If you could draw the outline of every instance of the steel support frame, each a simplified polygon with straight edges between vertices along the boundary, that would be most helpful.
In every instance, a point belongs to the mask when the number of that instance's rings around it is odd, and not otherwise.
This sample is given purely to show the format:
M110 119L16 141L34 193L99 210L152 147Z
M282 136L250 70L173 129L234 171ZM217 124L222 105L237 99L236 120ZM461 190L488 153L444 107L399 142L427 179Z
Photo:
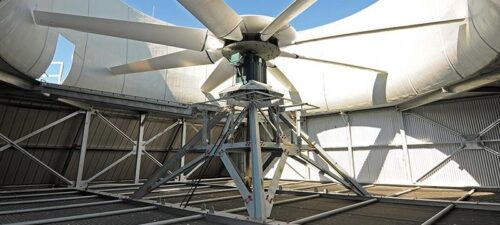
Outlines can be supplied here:
M353 149L352 138L351 123L349 114L343 113L341 115L347 127L347 137L349 164L349 165L351 172L351 176L355 179L356 179L356 175L354 157L354 151Z
M144 142L144 131L147 114L141 114L139 117L139 129L137 141L131 138L115 125L107 118L98 111L96 110L86 111L86 121L84 129L84 134L82 140L82 146L79 163L77 177L77 183L76 187L81 188L85 188L88 184L94 180L131 156L136 154L136 160L134 180L134 184L138 184L140 179L140 170L142 158L142 155L147 156L151 161L159 166L163 165L149 153L146 150L146 145L150 143L174 127L179 124L179 120L148 140ZM85 156L91 119L91 114L94 114L108 125L119 134L134 145L131 151L126 154L100 171L83 181L83 176Z
M0 139L3 139L9 145L20 152L45 169L69 185L73 185L73 182L65 177L61 174L40 160L35 156L23 148L18 145L15 141L11 140L1 133L0 134Z
M288 125L296 135L296 140L294 144L290 143L285 135L280 135L283 133L279 123L282 119L278 106L263 105L257 100L249 100L236 118L233 119L235 112L234 106L224 109L210 120L207 112L203 113L203 127L168 161L141 187L130 198L137 199L163 198L160 196L144 197L158 187L185 172L198 167L209 157L218 156L234 182L245 204L244 210L248 211L249 217L254 221L266 222L271 213L272 207L278 202L274 202L274 197L279 185L279 181L283 172L288 157L300 155L303 140L316 148L319 155L336 171L337 175L327 169L319 168L358 194L364 196L368 195L361 185L347 175L326 153L320 146L312 142L302 130L296 128L301 126L300 112L296 112L296 120ZM266 190L263 184L263 173L262 152L263 148L280 152L280 158L269 189ZM249 164L251 165L245 176L252 175L251 188L246 186L241 173L235 166L227 152L233 150L247 151L250 157ZM247 118L248 138L247 142L231 143L226 142L232 138L233 133L240 125L245 117ZM177 161L182 159L189 152L199 152L203 154L173 172L169 168ZM274 142L263 142L260 135L260 125L267 126L260 121L259 112L273 129L273 133L266 131ZM225 118L225 124L222 132L216 143L210 144L209 139L212 128ZM263 114L261 107L267 107L270 118ZM287 117L283 116L283 120L290 121ZM315 161L309 160L311 164L316 165ZM194 145L201 142L201 146Z
M145 184L138 189L131 197L135 199L143 197L149 193L154 189L164 183L159 183L160 179L163 182L167 182L168 180L162 178L170 172L172 166L184 156L185 156L194 145L203 139L204 135L203 134L203 130L198 132L191 138L189 142L185 145L171 158L166 161L163 166L158 169L148 180ZM224 110L215 115L212 119L207 122L207 130L210 130L216 126L221 120L227 116L228 112Z
M181 135L181 146L182 148L185 144L186 146L187 134L187 127L185 119L183 117L182 121L182 125L181 130L182 128ZM186 176L183 174L185 173L181 173L179 179L181 181L186 181L186 177L187 177L188 177L202 165L204 164L200 162L199 166L197 166ZM180 165L182 168L185 164L185 156L182 156L180 161Z
M84 128L81 143L81 147L80 151L78 167L77 172L77 176L76 185L74 185L78 188L83 188L84 186L83 178L84 166L86 154L89 133L92 114L92 112L90 111L86 111L85 116L85 120L83 130Z
M141 163L142 157L144 150L144 139L143 141L144 135L144 127L146 120L146 114L141 114L138 123L139 121L139 129L138 136L135 147L136 151L135 152L136 156L135 173L134 179L134 183L137 184L139 183L141 167Z
M427 220L426 221L421 224L423 225L430 225L434 224L455 208L455 204L450 204ZM475 191L475 189L472 189L464 195L462 196L458 199L455 201L464 201L468 199Z
M75 116L81 114L85 112L83 111L76 111L72 113L55 121L44 126L24 136L13 141L13 142L17 144L30 138L51 128ZM0 152L1 152L13 146L9 143L8 143L0 148Z
M317 154L331 167L338 173L340 178L338 181L344 184L347 183L350 185L346 185L350 188L356 193L362 196L371 196L355 179L348 175L348 173L344 171L338 163L318 144L313 140L303 131L300 133L300 137L307 143L314 148ZM285 112L280 113L280 117L284 123L288 126L295 132L298 132L293 122Z
M404 161L405 161L405 166L406 174L407 178L410 183L415 183L415 181L413 177L413 173L411 167L411 160L408 146L407 142L406 127L403 112L399 111L398 114L399 119L400 123L400 128L399 132L400 132L402 148Z
M251 102L248 106L248 121L247 121L249 128L249 140L251 157L251 161L252 167L251 166L252 176L252 194L253 202L252 200L253 207L251 207L253 210L253 216L252 218L258 221L265 221L267 217L266 214L266 206L264 200L264 193L262 163L261 148L260 141L261 143L258 115L258 109L255 103Z
M174 203L159 203L146 200L126 198L122 200L126 203L130 203L135 205L148 206L155 206L159 211L181 215L186 215L183 217L178 217L178 218L161 221L150 223L153 224L175 224L200 219L204 219L210 222L221 224L231 225L235 224L242 225L257 225L263 223L250 220L245 216L226 212L205 210L197 208L180 206ZM86 193L108 199L120 199L120 196L113 194L85 190ZM318 195L311 195L297 198L297 200L311 198L320 196ZM283 225L285 223L269 221L265 224L274 225ZM238 208L239 212L245 210L244 208ZM232 189L236 191L236 188Z

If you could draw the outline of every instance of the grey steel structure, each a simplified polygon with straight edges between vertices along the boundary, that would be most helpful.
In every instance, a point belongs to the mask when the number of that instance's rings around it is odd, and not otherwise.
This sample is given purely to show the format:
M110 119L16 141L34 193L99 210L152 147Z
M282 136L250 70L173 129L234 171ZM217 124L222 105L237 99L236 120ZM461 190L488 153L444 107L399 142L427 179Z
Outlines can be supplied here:
M40 224L44 223L225 224L364 224L498 224L500 181L498 70L498 2L490 0L478 1L455 0L431 1L381 1L349 19L297 33L286 23L314 1L296 1L275 19L257 16L238 16L220 0L201 10L193 1L179 1L211 31L175 27L147 17L116 0L100 4L90 1L39 1L36 8L30 0L0 2L0 34L0 144L0 223ZM67 35L77 46L73 68L64 86L34 81L51 57L56 33ZM236 73L247 84L227 90L221 97L228 104L213 104L217 88ZM151 28L159 33L147 32L134 36L119 27L99 26L99 22L139 25L129 31ZM83 32L98 33L161 44L161 47L100 36ZM147 78L111 75L152 70ZM285 97L264 84L270 82L285 89ZM212 64L201 69L172 69L172 67ZM387 16L373 24L366 23L383 12ZM309 111L301 99L319 105ZM365 54L352 54L359 45ZM370 79L352 79L361 75ZM197 105L181 102L204 102ZM325 53L324 48L338 50ZM172 46L190 49L180 51ZM350 76L329 76L343 73ZM327 84L339 84L329 89Z

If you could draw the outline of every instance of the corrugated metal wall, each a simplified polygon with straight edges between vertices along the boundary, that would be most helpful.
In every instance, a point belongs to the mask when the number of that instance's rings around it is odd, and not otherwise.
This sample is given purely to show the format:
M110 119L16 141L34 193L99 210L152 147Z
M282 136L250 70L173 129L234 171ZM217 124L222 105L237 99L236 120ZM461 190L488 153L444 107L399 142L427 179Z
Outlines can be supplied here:
M420 107L402 113L390 108L353 112L342 116L338 114L308 117L305 127L310 135L324 147L343 166L346 171L350 171L350 160L354 162L355 175L358 181L366 183L416 184L446 186L500 186L500 157L484 150L483 145L495 151L500 153L500 126L496 126L480 137L478 142L473 140L481 131L500 118L500 96L490 96L448 101ZM351 136L351 143L354 154L354 158L350 158L348 152L349 141L348 136L349 129ZM287 171L287 177L300 179L291 171ZM427 173L451 155L450 159L446 161L432 172ZM313 173L309 178L315 180L319 178ZM408 160L405 159L406 147L408 151ZM453 155L460 147L465 149ZM407 138L405 146L403 138Z
M82 134L82 124L85 114L80 114L18 144L27 150L48 165L71 180L75 180L77 171ZM83 179L87 179L131 151L133 148L133 144L114 130L102 120L96 116L92 116ZM6 105L0 104L0 132L12 140L17 139L36 130L73 112L66 109L43 109L37 106L31 106L27 107L15 105ZM13 148L0 152L0 186L23 184L49 184L57 182L57 178L34 162ZM95 180L129 180L134 178L135 170L135 154ZM113 114L103 114L109 120L132 139L137 140L139 125L137 116ZM161 162L165 161L166 152L176 129L169 130L169 131L146 146L146 150ZM150 117L146 121L145 127L144 140L149 139L175 122L168 118ZM145 154L142 158L141 171L141 178L146 178L158 168ZM212 168L205 176L216 176L220 171L220 164L218 160L214 160ZM174 150L180 147L180 132L172 146ZM188 138L196 132L188 126L187 133ZM195 156L189 154L186 158L186 162ZM6 144L1 139L0 147ZM168 156L173 156L172 151Z

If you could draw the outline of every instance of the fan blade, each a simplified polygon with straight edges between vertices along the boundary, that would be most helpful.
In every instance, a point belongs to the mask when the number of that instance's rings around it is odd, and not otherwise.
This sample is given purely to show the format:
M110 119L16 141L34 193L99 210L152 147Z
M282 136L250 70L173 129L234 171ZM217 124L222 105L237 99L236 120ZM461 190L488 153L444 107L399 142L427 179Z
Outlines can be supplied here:
M297 92L296 88L294 86L291 82L281 70L275 65L267 61L268 71L272 72L270 74L278 80L286 89L290 91Z
M268 62L268 68L269 74L275 78L279 82L287 89L290 95L290 97L293 103L299 103L301 102L301 98L299 92L291 82L281 70L275 65L271 63L270 65Z
M465 18L459 18L455 19L445 20L413 24L405 25L390 27L386 27L369 30L365 30L352 32L338 33L325 36L315 37L309 37L296 40L294 44L300 44L314 41L332 39L353 36L369 34L394 31L401 30L410 29L431 26L454 23L461 23L465 21Z
M284 52L286 51L281 51L280 56L281 57L291 58L298 59L306 60L324 63L332 64L347 67L356 69L365 70L376 72L382 74L389 74L385 71L384 71L372 68L361 66L350 64L339 62L321 59L314 58L301 56L294 53Z
M79 31L104 35L129 39L160 44L198 51L202 51L205 49L215 49L223 46L223 42L214 37L211 37L206 30L200 29L174 26L155 24L135 22L111 19L92 17L40 11L34 10L34 16L35 22L39 25L51 26L52 27L66 28Z
M126 74L135 73L158 70L164 69L168 69L192 66L205 65L212 64L223 57L220 51L216 52L212 52L208 51L200 52L188 50L184 50L179 52L152 58L140 61L130 63L110 68L111 72L114 74Z
M234 69L233 65L230 64L228 60L223 59L218 62L216 67L206 80L201 87L202 92L207 93L208 93L214 89L222 83L233 76L234 74Z
M277 18L264 28L261 32L261 40L266 41L285 26L292 20L297 16L308 8L317 1L315 0L295 0L292 4L287 7Z
M228 39L239 41L243 39L241 31L239 27L241 22L242 22L242 18L222 0L178 0L178 2L192 14L214 34L218 37Z

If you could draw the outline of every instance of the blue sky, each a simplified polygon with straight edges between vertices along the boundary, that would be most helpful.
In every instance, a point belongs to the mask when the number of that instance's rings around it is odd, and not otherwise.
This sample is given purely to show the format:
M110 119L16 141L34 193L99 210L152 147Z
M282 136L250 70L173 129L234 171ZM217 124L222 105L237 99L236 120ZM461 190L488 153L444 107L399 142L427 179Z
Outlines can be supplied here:
M292 21L291 23L298 31L329 23L353 14L377 1L375 0L318 0L316 3ZM153 15L153 7L155 17L170 23L181 26L196 27L203 28L202 24L175 0L122 0L135 8L149 15ZM293 0L226 0L226 3L238 13L242 15L249 14L265 15L275 17L287 7ZM74 47L71 42L60 36L53 61L64 61L64 79L70 71ZM58 66L50 66L47 71L48 74L55 74L58 70ZM54 82L55 79L44 79L48 82Z
M356 12L376 2L376 0L318 0L317 2L294 20L293 19L292 24L297 30L301 30L318 26L343 18ZM125 2L149 15L153 14L153 5L155 9L155 17L174 24L183 26L200 27L204 27L194 17L175 0L122 0ZM225 2L239 14L243 15L248 14L254 14L271 16L275 17L290 4L293 0L226 0Z

